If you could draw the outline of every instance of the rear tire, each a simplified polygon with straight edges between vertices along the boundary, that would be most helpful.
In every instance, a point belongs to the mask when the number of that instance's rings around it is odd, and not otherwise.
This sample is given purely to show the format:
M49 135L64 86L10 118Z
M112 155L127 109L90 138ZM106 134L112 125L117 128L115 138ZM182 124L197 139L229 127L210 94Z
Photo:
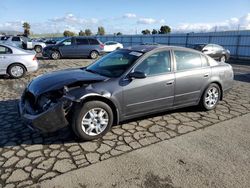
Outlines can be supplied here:
M61 54L57 51L53 51L51 54L51 58L54 60L57 60L61 58Z
M17 79L23 77L26 73L26 69L23 65L19 64L13 64L9 66L7 72L11 78Z
M72 129L76 136L80 138L82 140L91 140L99 138L106 134L110 129L113 123L113 114L112 110L109 105L103 102L99 101L90 101L88 102L87 102L82 106L79 105L74 108L75 110L72 115L72 119L71 123Z
M91 51L90 56L91 59L96 59L99 55L97 51Z
M207 110L211 110L215 108L219 101L221 96L221 90L219 86L217 84L213 83L211 84L210 84L204 92L201 99L200 104L203 109Z

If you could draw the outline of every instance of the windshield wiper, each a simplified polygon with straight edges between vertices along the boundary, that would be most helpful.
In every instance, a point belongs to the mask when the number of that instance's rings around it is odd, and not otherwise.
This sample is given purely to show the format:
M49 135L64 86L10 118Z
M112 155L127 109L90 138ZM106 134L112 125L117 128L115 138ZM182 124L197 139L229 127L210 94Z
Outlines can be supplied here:
M102 75L100 73L91 69L84 69L87 71L92 73Z
M108 77L107 75L101 73L91 69L86 69L88 68L84 69L88 72L89 72L103 76Z

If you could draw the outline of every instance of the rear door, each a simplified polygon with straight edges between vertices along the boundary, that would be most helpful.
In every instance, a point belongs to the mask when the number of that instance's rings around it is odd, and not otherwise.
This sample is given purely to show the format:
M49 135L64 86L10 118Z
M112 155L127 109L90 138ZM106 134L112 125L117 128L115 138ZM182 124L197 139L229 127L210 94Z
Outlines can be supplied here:
M80 38L76 38L76 56L81 57L90 55L89 54L89 42L87 38L79 37Z
M175 50L174 52L175 66L175 94L174 105L177 106L196 104L199 100L201 94L208 83L210 78L211 73L211 69L208 65L207 60L204 55L191 51L179 50Z
M124 115L128 117L153 111L159 111L170 107L173 105L174 95L174 74L171 68L171 60L170 51L165 51L155 52L144 59L133 71L138 71L146 73L147 77L143 79L137 79L127 80L127 84L124 84L123 88L124 104L124 110L125 114Z
M6 70L9 64L11 63L12 51L10 48L0 45L0 72L1 74L5 74L6 72Z
M101 47L101 43L97 40L98 39L92 38L87 39L89 40L89 45L90 43L89 50L89 55L91 51L94 50L95 50L99 52L103 50L103 47Z

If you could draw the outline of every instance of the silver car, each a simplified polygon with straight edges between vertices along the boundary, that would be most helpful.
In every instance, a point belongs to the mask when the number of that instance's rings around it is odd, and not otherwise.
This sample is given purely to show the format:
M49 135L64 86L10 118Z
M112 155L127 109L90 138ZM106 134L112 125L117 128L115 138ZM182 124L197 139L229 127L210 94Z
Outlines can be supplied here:
M22 48L31 50L34 49L37 53L41 53L44 47L46 47L46 44L44 42L32 41L30 38L22 36L4 36L0 38L0 42L6 44L8 44Z
M38 69L38 62L36 58L35 53L34 51L27 51L20 48L5 44L0 44L0 75L6 75L6 74L13 78L20 78L26 74L26 72L30 72L35 71Z

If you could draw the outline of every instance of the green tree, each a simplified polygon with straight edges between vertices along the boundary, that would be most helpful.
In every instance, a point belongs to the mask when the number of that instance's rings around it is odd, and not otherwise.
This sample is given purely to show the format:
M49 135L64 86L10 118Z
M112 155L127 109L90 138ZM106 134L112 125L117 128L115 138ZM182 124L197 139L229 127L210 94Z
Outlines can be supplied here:
M153 29L152 32L152 34L158 34L158 31L155 29Z
M161 26L159 33L160 34L166 34L171 32L171 28L169 26L165 25L163 26Z
M87 34L85 32L81 30L79 33L79 36L85 36Z
M85 29L85 32L86 36L91 36L92 35L92 31L89 29Z
M66 29L63 33L64 36L66 37L75 36L75 33L71 31L67 30Z
M31 27L29 23L28 22L24 22L23 25L24 30L24 34L25 36L29 36L30 34L30 29Z
M105 35L105 31L104 27L100 26L99 28L98 26L98 30L97 35Z
M143 29L141 33L144 35L146 35L151 34L150 30L146 29L144 31Z

